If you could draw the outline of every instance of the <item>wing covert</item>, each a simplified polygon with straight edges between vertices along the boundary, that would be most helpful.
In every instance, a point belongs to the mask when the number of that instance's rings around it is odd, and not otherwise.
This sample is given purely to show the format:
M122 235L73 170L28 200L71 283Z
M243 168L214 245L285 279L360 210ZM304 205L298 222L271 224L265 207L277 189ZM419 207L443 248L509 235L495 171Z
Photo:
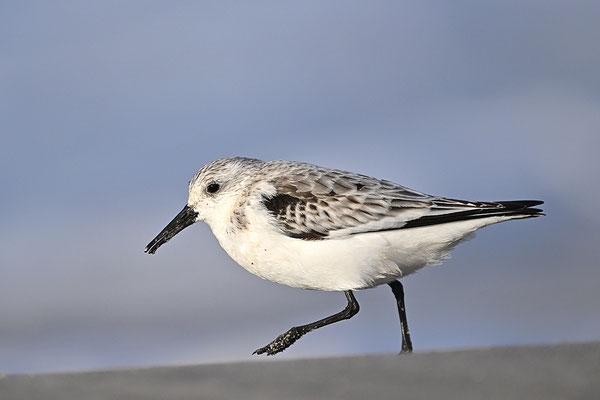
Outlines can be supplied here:
M387 229L401 226L407 221L427 213L433 197L390 182L348 172L321 168L308 164L279 162L274 166L272 162L266 164L264 173L271 176L270 182L276 191L272 196L263 196L262 203L275 219L277 227L288 236L310 240L317 240L372 230Z
M501 202L473 202L428 195L391 182L349 172L322 168L309 164L284 161L273 161L265 164L261 173L270 177L269 181L274 189L273 194L262 196L262 203L268 212L274 217L276 226L287 236L308 240L318 240L343 237L348 235L414 227L448 222L509 211L509 207Z

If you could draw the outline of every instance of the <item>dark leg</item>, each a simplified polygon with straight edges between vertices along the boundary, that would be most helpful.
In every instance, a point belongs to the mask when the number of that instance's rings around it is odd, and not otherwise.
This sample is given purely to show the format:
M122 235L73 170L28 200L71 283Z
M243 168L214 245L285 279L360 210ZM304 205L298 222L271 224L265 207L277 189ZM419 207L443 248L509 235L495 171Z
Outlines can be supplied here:
M359 310L359 305L352 292L349 290L344 292L348 302L346 308L340 312L315 322L300 326L293 327L286 332L280 335L268 345L257 350L252 354L260 354L267 353L267 355L274 355L284 350L293 344L297 340L305 334L319 328L346 319L348 319L355 315Z
M402 352L412 352L413 349L409 331L405 309L404 296L403 286L398 280L388 283L392 290L397 302L398 309L400 320L402 335Z

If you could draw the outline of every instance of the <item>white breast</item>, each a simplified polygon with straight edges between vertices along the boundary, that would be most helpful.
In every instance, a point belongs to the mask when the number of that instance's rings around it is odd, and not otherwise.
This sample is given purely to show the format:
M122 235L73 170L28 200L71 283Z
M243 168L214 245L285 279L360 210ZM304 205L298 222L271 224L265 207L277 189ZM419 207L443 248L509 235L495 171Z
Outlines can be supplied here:
M264 279L294 287L320 290L337 291L369 288L409 274L427 265L438 264L449 256L449 251L469 234L480 227L505 220L508 217L494 217L400 230L351 235L344 238L320 240L305 240L288 237L274 228L262 214L248 211L248 224L244 229L232 230L225 227L211 227L220 244L235 261L250 272Z

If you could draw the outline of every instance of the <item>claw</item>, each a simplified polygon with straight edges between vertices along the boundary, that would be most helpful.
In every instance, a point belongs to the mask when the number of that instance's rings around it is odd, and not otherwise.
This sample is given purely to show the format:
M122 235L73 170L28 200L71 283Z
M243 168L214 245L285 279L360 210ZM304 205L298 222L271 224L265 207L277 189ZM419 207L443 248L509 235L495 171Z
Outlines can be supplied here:
M267 353L267 355L274 355L285 350L293 344L302 336L306 333L301 330L297 327L294 327L286 332L278 336L277 338L267 345L254 351L253 353L258 355L262 354Z

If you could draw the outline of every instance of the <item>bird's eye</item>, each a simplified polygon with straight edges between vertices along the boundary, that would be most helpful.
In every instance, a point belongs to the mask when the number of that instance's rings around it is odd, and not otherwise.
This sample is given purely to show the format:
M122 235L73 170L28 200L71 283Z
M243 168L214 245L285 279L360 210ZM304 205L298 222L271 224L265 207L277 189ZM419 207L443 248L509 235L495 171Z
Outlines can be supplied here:
M220 189L220 185L217 183L212 183L208 185L206 189L207 192L213 194L211 193L215 193Z

